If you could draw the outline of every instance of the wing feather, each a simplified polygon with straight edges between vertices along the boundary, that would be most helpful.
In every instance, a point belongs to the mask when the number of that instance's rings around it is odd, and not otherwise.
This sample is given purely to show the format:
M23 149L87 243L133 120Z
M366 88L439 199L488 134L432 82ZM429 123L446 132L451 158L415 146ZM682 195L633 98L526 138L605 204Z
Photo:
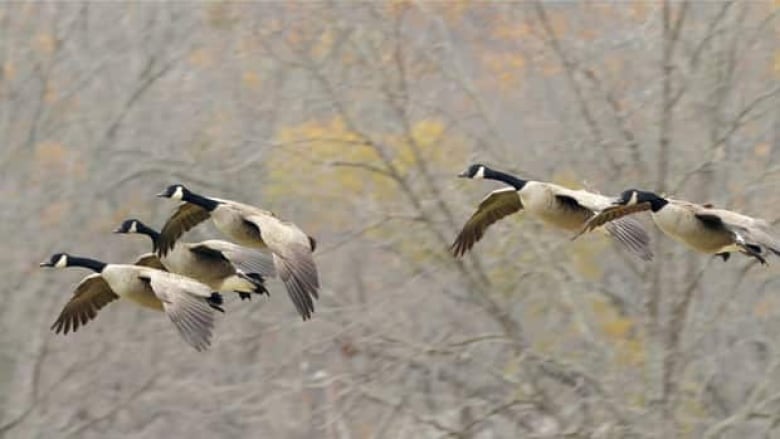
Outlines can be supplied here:
M621 217L605 224L605 229L611 236L614 239L640 258L647 261L652 260L653 254L650 245L650 237L640 222L633 218L629 217Z
M148 253L142 255L135 261L133 265L147 267L163 271L168 271L162 263L159 258L155 253Z
M51 328L56 333L60 333L67 334L71 329L75 332L79 327L84 325L97 316L97 312L112 301L118 299L119 296L115 294L100 274L95 273L86 277L80 282L71 298L65 306Z
M312 254L310 238L294 224L282 221L274 216L259 213L244 218L248 221L256 225L260 232L262 240L273 254L274 265L277 273L285 285L289 295L298 312L304 320L309 319L314 309L314 304L313 300L319 297L318 291L319 287L318 273Z
M229 262L236 268L247 274L256 273L264 277L272 277L276 276L273 258L269 255L259 250L245 247L223 240L207 240L198 244L220 251Z
M465 224L452 245L451 250L456 258L463 255L473 247L483 236L488 227L501 219L522 209L522 203L516 189L511 187L496 190L488 194L480 203L477 209Z
M575 239L581 235L605 224L631 214L643 211L650 210L651 206L649 202L630 205L620 205L608 207L592 217L585 223L581 229L572 239Z
M155 273L145 277L141 277L142 280L148 280L153 291L161 301L165 312L176 327L179 333L185 341L198 351L203 351L209 347L214 325L214 310L207 301L208 290L206 286L182 277L182 282L178 282L177 275L159 276L163 273Z
M194 204L185 202L180 204L172 215L168 219L162 229L159 237L157 241L157 251L162 256L166 255L174 246L176 241L186 232L205 220L209 218L210 214L208 211Z

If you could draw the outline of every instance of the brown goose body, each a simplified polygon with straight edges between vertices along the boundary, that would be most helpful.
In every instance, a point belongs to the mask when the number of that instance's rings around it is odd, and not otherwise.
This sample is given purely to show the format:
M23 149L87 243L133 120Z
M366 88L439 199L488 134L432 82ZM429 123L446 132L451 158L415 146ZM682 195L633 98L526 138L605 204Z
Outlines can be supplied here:
M318 273L312 254L316 245L315 241L294 224L277 218L273 213L253 206L229 200L207 197L193 193L181 185L171 185L160 196L184 201L167 221L160 234L159 252L163 256L174 247L177 240L183 233L210 217L217 229L236 243L248 247L267 250L271 252L276 273L285 284L290 298L303 319L309 319L314 309L314 299L318 298L319 282Z
M52 327L55 332L67 334L71 329L75 331L97 316L97 312L109 303L120 298L126 299L143 307L164 312L171 320L184 340L198 351L204 350L209 346L213 328L214 310L221 310L218 305L222 302L221 296L202 283L186 277L141 265L107 264L92 259L76 257L65 254L56 254L40 266L61 268L76 266L92 269L95 273L85 277L78 285L73 296L65 306Z
M472 165L459 176L471 178L487 178L501 181L511 186L495 190L483 199L476 211L463 227L452 246L452 250L455 256L462 256L480 240L489 226L506 216L518 212L524 211L546 224L555 228L570 231L580 230L587 221L603 209L610 206L611 198L584 190L572 190L552 183L522 180L508 174L493 170L483 165ZM605 226L604 230L614 239L630 251L641 258L647 260L653 258L649 246L650 239L639 222L628 218Z
M724 209L717 209L710 206L662 197L652 192L630 189L623 192L619 198L613 201L613 205L588 221L579 234L640 211L650 211L654 223L667 235L673 239L703 253L720 255L727 261L731 252L739 252L755 258L762 263L766 263L765 257L770 254L780 255L780 242L770 234L768 222Z

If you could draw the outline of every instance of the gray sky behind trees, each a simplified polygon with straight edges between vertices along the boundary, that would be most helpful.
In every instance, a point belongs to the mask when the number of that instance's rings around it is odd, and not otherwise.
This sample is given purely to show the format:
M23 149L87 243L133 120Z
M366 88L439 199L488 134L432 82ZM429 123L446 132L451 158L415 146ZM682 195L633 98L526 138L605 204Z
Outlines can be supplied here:
M642 264L596 234L574 242L520 215L493 226L468 257L455 261L447 251L457 231L493 183L458 180L455 175L475 160L521 175L614 194L629 187L650 188L694 201L709 202L777 223L780 140L778 2L487 3L414 1L379 3L332 2L202 3L7 3L0 5L0 175L3 288L0 320L0 437L48 437L511 438L517 437L690 438L776 437L780 410L780 302L776 260L764 267L737 256L726 263L693 253L656 234L656 261ZM147 240L110 234L124 218L137 217L158 228L174 205L153 195L175 181L201 192L261 206L293 221L317 238L323 293L312 322L300 322L280 282L271 283L271 297L241 303L230 297L210 351L199 354L184 344L164 317L120 302L111 305L76 335L56 336L47 330L85 271L41 272L36 264L58 250L123 263L148 250ZM218 235L209 225L185 237L194 240Z

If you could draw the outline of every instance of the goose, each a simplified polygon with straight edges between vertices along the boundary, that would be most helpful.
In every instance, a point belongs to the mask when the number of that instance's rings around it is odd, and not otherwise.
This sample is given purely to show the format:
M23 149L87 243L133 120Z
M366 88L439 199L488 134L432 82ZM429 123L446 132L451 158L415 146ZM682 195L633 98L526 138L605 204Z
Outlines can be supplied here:
M145 264L149 262L148 258L140 258L135 265L121 264L108 264L98 260L70 255L66 253L56 253L47 260L40 263L41 267L63 268L68 267L83 267L95 272L82 279L76 288L72 297L64 307L51 329L57 333L67 334L71 329L75 331L96 317L98 311L111 302L120 298L127 299L143 307L165 312L171 320L184 340L198 351L206 350L210 344L215 310L222 311L222 296L201 283L186 277L155 269Z
M274 276L273 264L268 256L256 250L250 249L222 240L208 240L196 243L181 243L162 257L157 255L160 233L137 219L127 219L113 232L121 234L140 234L148 236L152 240L153 252L142 256L153 260L159 256L159 264L164 270L190 277L207 285L216 291L225 292L235 291L242 300L251 298L251 293L269 294L264 283L264 276Z
M508 185L491 192L481 201L477 209L465 224L450 248L456 257L463 256L467 252L480 240L489 226L507 216L522 210L526 211L546 224L557 228L572 231L580 230L584 224L601 210L610 206L611 198L583 190L573 190L552 183L520 179L512 175L492 169L482 164L472 164L457 176L462 178L498 180ZM649 247L650 238L639 222L622 220L608 225L604 228L614 239L643 260L651 260L653 255Z
M714 208L711 204L697 204L687 201L668 198L652 192L634 189L627 189L613 202L613 206L604 210L598 215L590 219L575 237L603 224L618 220L633 213L649 210L654 223L667 235L697 251L722 257L724 261L728 260L732 252L740 252L750 257L754 257L762 264L766 263L765 255L771 254L780 255L780 241L769 234L769 224L765 221L727 210Z
M303 320L309 319L314 309L313 298L318 298L319 283L317 269L311 253L316 249L316 241L294 224L280 219L271 212L252 206L229 200L208 197L194 193L181 184L174 184L167 188L157 196L182 201L178 207L162 228L158 241L158 253L163 257L174 248L177 240L182 234L211 217L216 228L236 243L251 248L267 249L272 253L275 270L285 285L289 296Z

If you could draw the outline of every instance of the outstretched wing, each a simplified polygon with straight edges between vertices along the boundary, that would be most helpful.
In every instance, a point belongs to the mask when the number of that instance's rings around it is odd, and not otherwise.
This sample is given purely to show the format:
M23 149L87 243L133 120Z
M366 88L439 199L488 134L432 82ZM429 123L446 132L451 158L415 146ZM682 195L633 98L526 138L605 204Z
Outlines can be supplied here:
M153 275L138 277L143 281L148 282L157 297L161 300L165 312L173 323L184 340L198 351L206 350L209 346L214 324L214 310L209 304L202 291L191 291L191 285L199 285L191 282L178 282L176 276L160 274L164 276Z
M270 255L259 250L245 247L223 240L206 240L198 244L218 251L237 269L245 273L256 273L264 277L273 277L276 275L274 265L274 261Z
M168 271L162 263L159 258L155 253L148 253L142 255L135 261L133 265L147 267L155 269L164 271Z
M724 229L730 232L734 237L737 245L753 249L758 255L770 251L776 255L780 255L780 241L771 235L767 231L768 226L765 221L749 217L729 211L712 209L713 210L704 210L693 215L707 227L714 229Z
M489 226L503 218L524 208L516 189L512 187L508 187L493 191L486 196L480 203L476 211L465 224L451 247L454 256L459 257L463 255L473 247L477 241L481 239L485 231Z
M605 224L605 229L610 235L614 239L640 258L647 261L652 260L653 254L650 245L650 237L640 222L634 218L628 217L621 217Z
M166 222L161 231L157 244L157 251L159 255L164 256L174 247L176 241L186 232L205 220L209 218L210 214L208 211L194 204L184 202L178 206L176 210Z
M631 214L643 211L650 210L652 205L648 202L631 205L625 205L611 206L606 208L591 218L584 224L582 228L572 239L573 240L585 233L593 230L607 223L618 220L618 219Z
M309 319L314 309L313 299L318 298L319 281L317 269L314 261L309 237L293 224L280 221L277 217L259 214L250 216L245 219L254 224L259 229L262 239L273 254L273 258L276 271L285 285L289 295L297 310L304 320Z
M57 319L50 328L56 333L68 334L71 329L75 332L77 329L96 317L98 311L106 305L119 297L112 290L100 274L96 273L84 278L77 287L72 297L64 307Z

